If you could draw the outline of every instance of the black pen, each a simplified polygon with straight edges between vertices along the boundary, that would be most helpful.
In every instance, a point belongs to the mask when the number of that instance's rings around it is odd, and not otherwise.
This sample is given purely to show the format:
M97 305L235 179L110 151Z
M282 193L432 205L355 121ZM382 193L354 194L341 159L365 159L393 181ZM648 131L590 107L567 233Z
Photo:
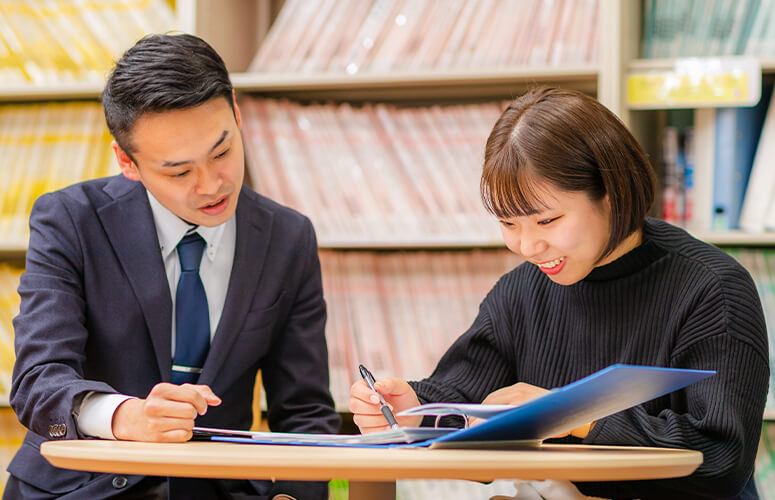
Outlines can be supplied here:
M385 418L392 429L398 430L399 426L395 418L382 394L377 391L375 387L375 379L371 373L364 365L360 364L359 369L361 375L371 389L378 395L380 402L380 409Z

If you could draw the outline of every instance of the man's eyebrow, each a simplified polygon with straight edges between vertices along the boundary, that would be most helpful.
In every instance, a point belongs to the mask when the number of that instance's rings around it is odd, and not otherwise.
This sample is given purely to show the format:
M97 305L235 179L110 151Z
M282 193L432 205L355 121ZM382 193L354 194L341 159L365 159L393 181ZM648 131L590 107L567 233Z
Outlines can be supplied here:
M182 160L180 161L164 161L162 164L163 167L176 167L194 162L191 160ZM218 146L222 144L229 134L229 130L224 130L219 138L211 148L209 152L212 153Z
M223 143L223 142L226 138L228 134L228 130L224 130L221 135L220 137L212 147L210 151L211 154L219 145Z

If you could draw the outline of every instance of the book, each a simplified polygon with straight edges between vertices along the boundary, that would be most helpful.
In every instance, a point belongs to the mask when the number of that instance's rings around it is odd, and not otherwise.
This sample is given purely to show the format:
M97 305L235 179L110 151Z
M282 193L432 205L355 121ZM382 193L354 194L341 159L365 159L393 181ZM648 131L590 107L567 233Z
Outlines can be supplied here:
M432 415L463 414L487 418L483 423L461 429L448 428L410 427L362 435L271 433L258 433L194 427L198 438L241 443L328 446L412 446L436 448L491 448L496 449L538 446L542 440L570 431L575 428L677 390L713 375L715 371L615 364L565 386L551 390L543 395L517 406L468 405L435 403L422 405L401 412L397 415Z
M772 500L775 496L772 492L775 492L775 424L766 421L763 425L760 443L755 464L755 477L757 489L760 493L763 500Z

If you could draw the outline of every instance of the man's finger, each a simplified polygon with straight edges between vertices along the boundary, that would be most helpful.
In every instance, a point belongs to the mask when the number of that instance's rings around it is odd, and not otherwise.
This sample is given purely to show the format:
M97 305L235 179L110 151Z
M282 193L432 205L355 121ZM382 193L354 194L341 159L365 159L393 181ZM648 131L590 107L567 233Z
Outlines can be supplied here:
M193 420L198 414L197 408L192 404L188 402L183 402L158 398L149 398L146 402L144 412L148 418L171 418Z
M203 415L207 412L208 403L202 393L200 388L205 386L197 386L190 384L185 384L178 386L174 386L175 390L164 391L163 397L169 400L193 405L199 415ZM212 390L208 392L212 395Z
M220 405L222 401L221 398L216 395L209 386L205 385L193 385L192 387L199 392L206 401L208 405L212 406L216 406Z
M192 435L192 431L183 429L174 429L159 433L158 438L158 442L185 442L191 439Z

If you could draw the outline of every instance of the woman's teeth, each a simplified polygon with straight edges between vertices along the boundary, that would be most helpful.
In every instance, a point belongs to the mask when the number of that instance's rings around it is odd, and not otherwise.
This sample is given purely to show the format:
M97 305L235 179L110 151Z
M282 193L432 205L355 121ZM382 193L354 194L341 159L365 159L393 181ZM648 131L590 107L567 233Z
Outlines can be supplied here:
M539 264L536 264L540 267L549 269L555 267L565 260L565 256L551 261Z

